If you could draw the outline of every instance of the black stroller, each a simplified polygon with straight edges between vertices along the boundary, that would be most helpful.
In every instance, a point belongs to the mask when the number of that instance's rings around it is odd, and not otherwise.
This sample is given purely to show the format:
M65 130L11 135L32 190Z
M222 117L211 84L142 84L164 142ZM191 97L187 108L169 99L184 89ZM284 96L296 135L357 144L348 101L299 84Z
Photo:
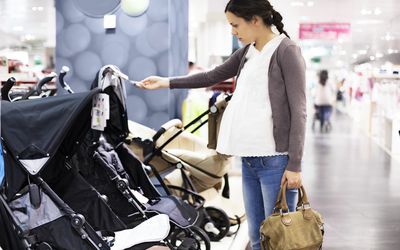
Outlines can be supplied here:
M71 165L79 166L79 173L92 185L97 189L108 202L115 213L129 226L135 225L138 221L158 213L170 215L172 229L169 239L173 247L177 246L181 249L185 249L185 245L191 249L209 248L209 238L201 229L195 226L198 214L195 209L173 196L161 197L149 180L143 168L142 164L123 143L128 133L124 86L121 76L127 78L114 65L108 65L99 70L91 88L101 87L108 97L110 105L109 118L105 127L98 130L90 130L87 134L85 140L71 159ZM64 66L59 76L61 86L69 92L73 93L69 86L64 80L65 75L69 70Z
M67 205L66 200L72 201L72 196L78 191L91 191L81 189L82 186L61 185L57 179L64 170L60 156L64 153L72 151L75 141L79 142L80 132L87 126L77 120L80 114L91 111L91 98L99 91L92 92L69 97L53 98L12 103L8 102L2 102L1 118L2 126L2 138L5 167L5 180L0 190L0 206L2 221L1 230L1 246L5 249L110 249L106 241L101 238L86 220L88 218L74 211L71 207L82 207L77 200ZM107 205L98 198L95 192L87 192L85 196L88 208L107 216L100 216L96 213L92 218L97 225L106 225L115 230L124 229L123 225L116 217L108 216L107 212L111 212ZM55 107L51 110L59 112L45 112L50 107ZM65 116L60 115L61 110ZM51 120L51 126L48 125Z
M90 127L92 99L100 91L96 89L88 93L69 95L14 103L2 102L2 137L6 172L5 181L1 187L0 198L0 210L2 218L0 228L0 244L5 250L12 249L110 249L114 243L108 239L120 231L132 226L127 225L111 208L104 197L78 174L79 166L72 166L70 159L88 133ZM185 249L186 239L191 232L183 230L171 232L171 242L177 245L177 241L182 242L179 249ZM147 222L143 213L135 213L131 216L136 218L135 225ZM164 239L166 235L160 239L151 239L159 244L169 245ZM154 223L161 222L162 218L155 215ZM132 249L146 249L142 245ZM136 238L132 234L130 238Z

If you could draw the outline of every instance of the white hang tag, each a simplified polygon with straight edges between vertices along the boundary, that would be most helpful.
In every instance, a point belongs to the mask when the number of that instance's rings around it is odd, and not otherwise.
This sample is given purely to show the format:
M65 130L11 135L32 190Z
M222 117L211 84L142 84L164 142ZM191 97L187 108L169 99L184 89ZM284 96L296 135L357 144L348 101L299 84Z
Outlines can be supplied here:
M106 126L106 122L109 118L109 97L107 94L101 93L99 94L98 94L93 97L92 110L92 120L91 127L96 130L103 131Z

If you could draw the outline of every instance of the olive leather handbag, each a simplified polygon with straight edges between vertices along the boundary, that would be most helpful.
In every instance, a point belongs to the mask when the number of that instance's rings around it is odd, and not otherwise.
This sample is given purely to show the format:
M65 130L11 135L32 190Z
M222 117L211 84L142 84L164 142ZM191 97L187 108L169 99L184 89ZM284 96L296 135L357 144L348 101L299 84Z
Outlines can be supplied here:
M273 214L263 221L260 228L261 242L261 248L264 250L317 250L322 248L323 236L324 232L323 227L323 220L321 215L316 211L311 208L307 195L303 186L298 190L298 200L297 207L295 212L289 212L286 197L286 181L282 186L277 198Z
M228 95L228 96L221 100L217 102L212 106L210 107L210 111L208 115L208 142L207 147L210 149L216 149L217 145L217 142L220 126L223 114L228 104L228 102L231 98L231 95Z

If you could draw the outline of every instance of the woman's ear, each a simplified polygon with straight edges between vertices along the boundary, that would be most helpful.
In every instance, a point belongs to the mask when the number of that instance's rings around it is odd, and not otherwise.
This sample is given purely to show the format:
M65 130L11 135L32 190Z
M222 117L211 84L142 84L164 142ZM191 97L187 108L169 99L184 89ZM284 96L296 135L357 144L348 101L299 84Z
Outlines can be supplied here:
M257 16L253 16L252 20L251 20L254 25L258 25L263 24L263 21L261 17Z

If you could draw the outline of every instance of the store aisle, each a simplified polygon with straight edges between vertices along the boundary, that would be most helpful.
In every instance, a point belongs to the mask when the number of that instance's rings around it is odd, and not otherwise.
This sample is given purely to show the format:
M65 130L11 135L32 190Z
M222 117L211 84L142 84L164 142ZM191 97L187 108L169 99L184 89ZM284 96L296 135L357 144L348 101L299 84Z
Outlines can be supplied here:
M333 130L328 134L323 134L309 130L307 132L304 162L303 169L304 183L310 197L311 205L316 209L321 212L325 220L325 240L323 249L330 250L334 249L343 250L375 249L379 250L394 249L400 249L400 215L398 211L400 207L400 164L393 159L357 128L352 125L352 120L345 114L338 113L332 118Z

